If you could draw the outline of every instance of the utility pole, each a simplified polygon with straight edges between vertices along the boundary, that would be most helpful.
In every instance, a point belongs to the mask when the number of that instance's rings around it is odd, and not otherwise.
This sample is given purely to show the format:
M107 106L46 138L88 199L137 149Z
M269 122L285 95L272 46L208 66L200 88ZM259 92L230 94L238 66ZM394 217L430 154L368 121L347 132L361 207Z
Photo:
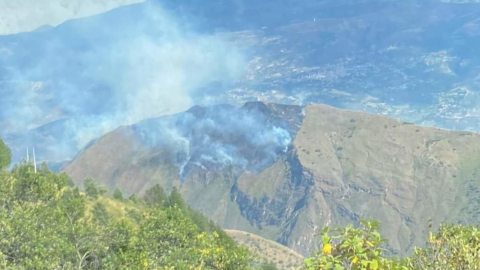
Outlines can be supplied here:
M37 169L36 162L35 151L33 147L33 156L34 168L34 172L37 173Z
M29 150L27 147L26 151L27 149L27 153L26 160L27 164L30 162L29 157Z

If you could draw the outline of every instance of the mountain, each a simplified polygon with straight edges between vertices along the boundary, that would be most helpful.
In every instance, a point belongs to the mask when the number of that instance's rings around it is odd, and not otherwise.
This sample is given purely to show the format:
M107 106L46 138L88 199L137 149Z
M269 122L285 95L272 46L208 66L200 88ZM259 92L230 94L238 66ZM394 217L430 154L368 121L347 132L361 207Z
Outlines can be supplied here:
M0 21L0 35L9 35L32 31L41 28L47 28L52 26L56 26L68 20L96 15L116 8L120 6L142 2L145 0L123 0L91 1L68 1L50 0L47 2L43 1L21 0L12 2L7 0L2 0L0 3L0 14L2 14L2 21Z
M241 58L234 48L230 48L219 38L213 35L197 33L183 26L155 1L140 4L124 6L96 16L69 21L50 29L0 37L0 108L0 133L11 146L15 162L25 157L25 147L36 147L38 156L42 161L57 162L72 159L78 151L92 140L123 124L134 123L147 118L185 110L193 104L189 93L213 82L221 86L221 82L233 77Z
M232 104L240 105L248 101L262 101L298 105L323 103L342 108L389 116L418 124L459 130L480 131L480 103L479 80L480 64L477 49L480 45L480 4L470 1L414 0L399 1L383 0L296 0L229 0L223 1L173 0L150 0L142 3L120 7L98 15L68 21L55 27L45 27L37 31L0 37L0 97L0 130L0 134L12 148L15 162L25 157L25 148L35 146L40 160L59 164L69 160L92 140L122 125L129 125L145 119L183 111L194 105ZM59 138L57 131L59 127L63 129Z
M480 134L454 131L419 126L382 116L339 109L325 105L310 105L305 107L256 102L250 102L241 107L224 106L194 107L184 113L146 120L134 125L121 127L107 134L88 147L64 169L79 186L89 176L110 188L120 187L125 194L141 194L154 184L159 184L169 191L174 186L178 187L186 202L225 228L251 232L283 244L304 255L309 255L316 247L316 236L323 226L340 226L370 218L381 221L384 236L390 240L388 247L394 254L405 255L415 246L422 246L430 224L435 228L441 223L452 222L463 224L478 223L480 216L480 201L478 197L480 190Z

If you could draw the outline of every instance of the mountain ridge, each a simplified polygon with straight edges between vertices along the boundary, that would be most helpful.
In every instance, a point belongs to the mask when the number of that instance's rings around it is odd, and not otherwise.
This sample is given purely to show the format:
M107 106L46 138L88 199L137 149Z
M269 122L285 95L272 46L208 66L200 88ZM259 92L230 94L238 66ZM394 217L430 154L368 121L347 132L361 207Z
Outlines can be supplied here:
M166 131L157 127L163 120L152 120L156 129L144 129L153 125L143 125L143 130L134 126L121 128L101 138L64 169L79 185L86 177L93 177L110 188L120 187L125 193L141 193L153 184L161 184L167 191L177 186L188 204L200 211L226 229L235 229L254 233L285 245L304 255L316 249L316 236L323 226L342 226L352 223L357 224L360 218L380 220L384 233L390 240L387 247L396 255L406 255L413 246L422 246L430 217L434 228L443 222L477 223L480 216L480 201L475 196L480 190L480 136L476 133L451 131L428 127L422 127L384 116L341 110L327 105L287 106L254 102L247 106L221 111L210 111L207 118L192 118L203 124L198 124L184 134L190 152L171 148L137 136L139 129L165 143L172 141L162 134ZM264 141L252 138L257 135L286 134L272 131L277 129L280 125L289 135L288 144L281 135L273 140ZM178 163L187 152L190 157L183 177ZM231 154L231 158L242 160L218 164L230 159L219 160L218 149L224 154ZM193 111L187 112L176 119L191 119ZM210 155L210 159L203 158L198 153ZM212 118L215 114L223 114L219 119ZM256 124L246 122L260 118ZM226 126L225 118L232 122ZM235 131L244 135L234 136ZM239 128L232 133L231 128ZM264 146L271 150L263 151Z
M26 32L43 30L42 28L48 29L61 24L67 21L101 14L122 6L141 3L146 0L121 0L97 2L98 1L79 1L76 4L74 1L66 2L50 1L50 3L39 3L44 5L38 6L39 2L35 1L22 0L7 4L0 0L0 11L3 15L3 19L0 23L0 35L12 35Z
M0 94L10 98L0 100L0 133L11 146L14 162L24 158L26 146L35 147L40 160L58 163L69 160L91 140L121 125L135 123L142 119L185 110L193 104L242 104L246 101L257 100L292 104L325 103L339 107L384 114L417 124L439 126L460 130L480 131L478 104L480 96L477 77L480 64L476 52L479 42L478 4L450 4L435 0L389 1L385 0L355 1L284 0L280 6L277 1L210 1L206 3L195 1L150 0L143 3L121 7L95 16L69 21L51 29L0 37L2 54L0 58ZM60 119L66 119L66 123L40 134L34 129ZM61 128L63 136L57 136L56 128ZM174 84L163 87L165 80ZM185 57L184 51L195 52ZM190 78L187 84L180 78Z

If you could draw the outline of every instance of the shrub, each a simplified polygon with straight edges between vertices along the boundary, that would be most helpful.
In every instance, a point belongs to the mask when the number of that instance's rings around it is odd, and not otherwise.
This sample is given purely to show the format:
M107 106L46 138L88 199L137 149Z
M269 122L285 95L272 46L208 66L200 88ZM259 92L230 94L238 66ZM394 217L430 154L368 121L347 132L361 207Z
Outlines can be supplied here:
M321 250L312 257L305 260L304 269L313 270L417 270L480 270L480 230L474 226L446 225L441 227L437 234L430 233L427 246L423 248L417 248L412 256L404 259L390 258L384 255L385 251L381 246L386 240L382 238L378 230L379 226L378 222L370 221L361 221L362 228L355 228L351 225L344 228L332 229L324 228L321 235L322 239Z
M464 270L480 270L480 231L478 227L471 226L451 225L445 225L440 228L437 234L430 233L428 243L426 248L415 249L414 255L407 260L410 269L435 270L447 270L451 269Z
M5 144L0 137L0 171L6 169L10 166L11 160L11 154L10 150Z

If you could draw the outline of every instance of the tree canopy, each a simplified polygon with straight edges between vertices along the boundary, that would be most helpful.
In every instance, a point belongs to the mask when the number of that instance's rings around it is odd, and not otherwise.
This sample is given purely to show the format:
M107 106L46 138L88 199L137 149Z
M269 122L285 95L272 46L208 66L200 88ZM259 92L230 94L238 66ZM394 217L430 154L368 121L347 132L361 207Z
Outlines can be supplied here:
M226 269L250 269L251 257L247 250L238 246L218 228L212 223L205 222L205 217L199 218L188 208L180 209L177 204L184 205L177 192L173 193L168 199L174 206L155 204L155 208L141 199L119 201L104 194L91 178L84 183L88 192L84 193L71 185L71 180L67 175L51 173L44 165L36 174L30 165L24 164L14 168L11 172L0 174L0 264L3 269ZM159 194L157 189L149 194ZM155 203L161 198L154 198Z
M0 137L0 170L4 170L6 169L10 166L11 162L11 151L3 141Z
M220 228L201 214L189 208L175 187L168 196L159 185L146 192L143 198L135 196L125 199L118 189L110 196L90 178L85 181L85 192L80 191L66 174L55 174L44 165L35 173L31 164L21 164L8 171L0 172L0 269L126 269L215 269L222 270L251 269L255 258L243 247L239 246ZM303 268L309 270L407 270L412 269L432 270L457 269L480 270L480 230L477 226L444 225L435 233L431 232L424 248L417 248L411 257L401 259L386 255L385 242L379 232L379 223L372 221L361 221L361 226L357 228L351 225L339 229L323 228L319 251L306 260ZM275 269L274 265L264 265L262 269Z
M478 227L474 226L448 225L441 226L437 233L431 233L425 248L416 248L412 256L400 259L385 255L386 249L382 245L387 241L378 233L379 223L372 221L361 221L361 228L356 228L351 225L336 229L324 228L321 237L321 250L305 261L305 269L310 270L432 270L480 270L480 231Z

